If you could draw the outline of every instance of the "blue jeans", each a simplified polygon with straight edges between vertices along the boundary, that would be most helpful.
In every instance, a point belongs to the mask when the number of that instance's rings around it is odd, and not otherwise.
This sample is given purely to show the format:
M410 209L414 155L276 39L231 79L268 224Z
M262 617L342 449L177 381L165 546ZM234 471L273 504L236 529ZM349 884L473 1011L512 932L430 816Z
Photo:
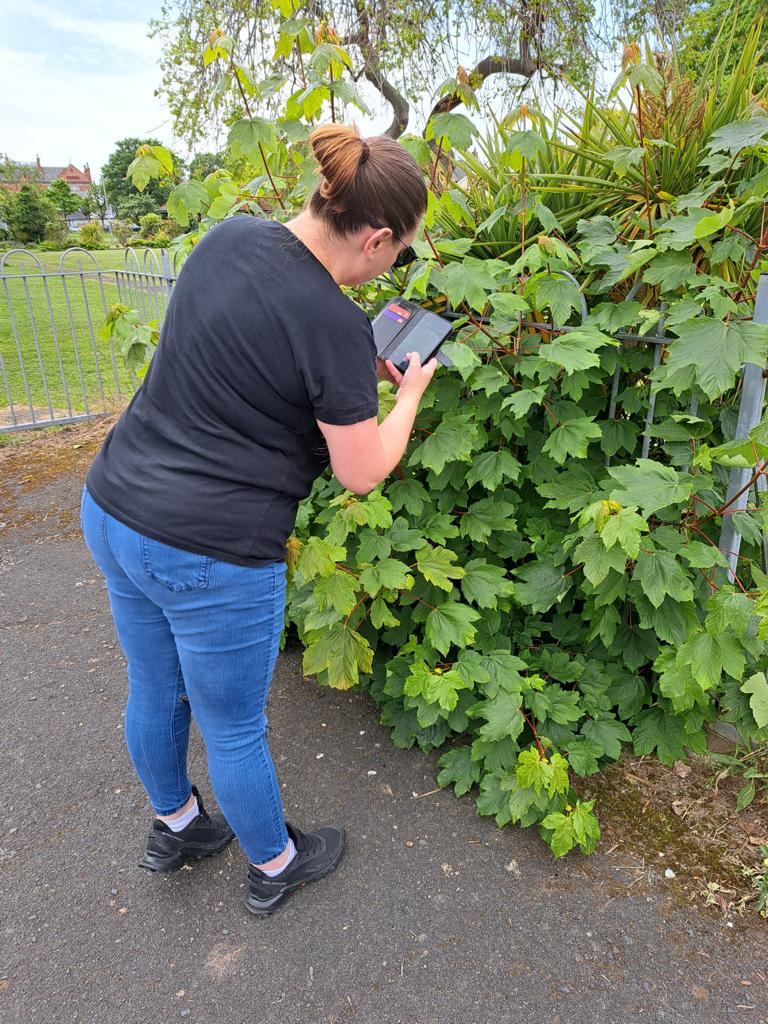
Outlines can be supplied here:
M263 567L243 567L178 549L139 534L104 511L85 489L81 509L82 532L95 561L105 577L115 625L128 665L129 688L125 716L125 738L135 768L157 815L171 815L182 807L192 794L187 771L187 750L191 714L195 719L207 749L210 780L216 799L251 863L265 863L280 854L288 844L279 786L267 742L266 699L279 648L285 601L285 564L276 563Z

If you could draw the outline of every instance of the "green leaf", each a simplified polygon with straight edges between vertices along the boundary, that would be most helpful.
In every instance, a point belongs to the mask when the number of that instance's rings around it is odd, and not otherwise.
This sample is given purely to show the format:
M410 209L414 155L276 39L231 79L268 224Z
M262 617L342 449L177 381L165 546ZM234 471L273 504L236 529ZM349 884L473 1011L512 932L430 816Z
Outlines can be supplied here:
M516 770L516 777L520 786L533 788L537 792L545 791L551 797L558 793L566 793L569 787L568 770L567 761L558 753L554 753L550 758L542 757L534 746L520 753Z
M688 501L693 487L693 481L677 472L674 468L660 464L648 459L638 459L634 466L611 467L608 472L617 485L610 492L609 497L625 506L634 506L640 508L644 515L648 517L663 508Z
M572 310L579 310L581 306L581 293L577 285L569 279L559 275L543 275L532 279L527 288L532 293L536 307L540 309L549 308L552 314L553 322L560 325L567 323Z
M750 695L749 702L756 724L761 729L768 726L768 684L765 673L757 672L744 682L740 688L742 692Z
M756 794L756 788L754 782L748 782L739 792L736 801L736 811L741 812L751 805L755 798Z
M481 765L471 756L471 746L463 745L448 752L439 759L438 764L441 769L437 777L438 785L443 788L449 785L454 785L455 796L461 796L469 792L473 786L479 782L481 774Z
M702 218L697 224L694 230L694 237L698 240L705 238L722 230L733 218L735 212L733 207L727 206L722 209L719 213L710 214Z
M731 629L736 636L743 636L756 612L755 603L747 595L734 591L730 591L723 589L711 597L707 607L706 629L716 635ZM708 550L714 550L721 558L725 557L716 549L711 549L705 545ZM684 558L691 544L681 552Z
M464 578L465 569L454 564L458 557L456 553L445 548L427 545L418 551L416 557L418 570L430 583L446 591L451 591L453 587L452 580Z
M546 612L565 595L571 585L571 580L565 577L562 571L547 561L536 561L512 571L518 578L515 593L521 604L529 606L534 614Z
M484 718L487 722L479 730L479 735L487 740L499 740L505 738L516 740L525 727L525 721L521 710L521 694L499 691L493 699L483 701L476 705L474 715Z
M415 551L425 546L428 542L420 530L410 528L406 519L402 517L398 517L394 522L387 535L389 542L393 550L400 551Z
M425 636L428 643L445 655L452 645L462 648L466 647L474 641L476 630L475 624L480 617L480 613L466 605L455 602L447 601L442 603L430 612L426 619Z
M360 534L360 544L358 549L357 558L358 562L366 562L371 563L383 558L387 558L391 552L392 548L391 542L387 536L369 529L364 531Z
M386 492L392 506L392 510L396 512L404 509L412 516L419 516L424 506L430 501L429 493L421 482L412 476L402 480L396 480L389 484Z
M228 132L228 146L235 155L242 156L254 163L261 163L261 153L260 146L270 146L275 140L274 128L271 122L261 117L241 119L234 123Z
M373 653L367 641L344 623L337 623L306 647L303 659L303 671L305 675L315 675L327 670L329 685L334 688L345 690L355 686L359 680L359 672L371 673Z
M566 690L558 684L549 684L539 691L532 691L528 694L526 699L529 706L539 720L547 720L562 725L567 725L579 721L584 713L580 706L580 696L578 692Z
M503 400L501 410L510 409L514 418L523 418L533 406L540 404L546 393L546 385L542 385L534 388L522 388L514 394Z
M349 614L357 602L358 584L356 579L348 573L340 571L336 571L322 578L315 583L313 593L319 607L324 609L330 606L343 615Z
M444 150L454 147L463 150L470 148L472 139L477 132L477 128L469 118L462 114L449 112L433 115L426 127L425 136L428 140L433 139L437 142L442 141Z
M654 377L663 381L667 375L673 379L676 372L691 369L696 382L711 400L728 390L733 387L735 376L746 361L763 366L768 356L768 326L746 321L731 321L726 323L706 317L699 317L678 325L674 329L678 337L669 347L665 375L655 372Z
M376 596L381 589L396 590L409 590L413 585L413 577L409 574L407 566L401 561L389 558L385 558L369 568L362 571L359 578L362 586L370 596Z
M480 358L469 345L460 342L448 341L442 347L442 351L446 354L465 381L476 369L482 365Z
M609 691L609 697L618 710L620 716L624 719L629 719L640 711L647 698L648 690L646 685L641 677L633 675L625 675L619 681L612 684Z
M593 502L600 491L593 476L583 466L575 465L553 477L553 482L538 485L537 490L543 496L550 499L544 507L548 509L564 509L574 514Z
M453 306L458 308L465 301L476 310L482 311L487 303L488 293L496 291L497 287L494 277L488 266L490 262L467 256L463 261L447 263L444 267L433 269L431 277L432 282L439 291L444 292Z
M631 85L637 88L642 87L652 94L658 94L664 89L664 81L659 71L652 65L642 63L630 67L627 72L627 79Z
M476 801L477 812L481 815L494 815L497 826L500 828L509 823L511 819L509 793L501 788L501 781L505 774L500 771L496 771L482 776L480 783L480 792Z
M589 445L591 441L598 440L601 436L601 429L594 421L594 417L582 416L575 416L556 427L549 436L543 447L543 451L550 454L554 462L560 465L564 464L569 458L586 458Z
M547 143L538 133L532 130L526 130L511 133L507 136L506 145L508 152L530 160L534 159L538 154L547 152Z
M538 353L540 359L560 366L569 374L601 365L596 350L603 345L616 345L612 338L592 328L587 327L571 331L540 346Z
M537 201L533 211L534 215L538 218L545 232L550 233L556 232L560 234L564 234L564 228L551 209L540 201Z
M209 197L207 189L200 181L191 180L173 188L167 200L167 208L169 216L175 221L183 226L187 225L191 216L195 216L205 210L209 204Z
M484 559L474 559L466 563L466 573L461 583L462 594L467 600L476 604L482 608L497 608L498 598L504 598L510 596L514 593L515 586L507 577L505 569L501 566L488 564Z
M644 592L654 607L659 608L668 596L677 601L684 602L691 600L693 596L693 588L691 582L675 556L668 552L658 549L653 552L642 551L637 560L633 574L633 579L639 581Z
M473 459L472 467L467 474L467 485L471 487L481 482L486 490L493 491L505 480L516 482L520 479L522 468L520 463L507 448L493 451L486 451Z
M556 859L566 855L576 845L571 818L559 812L548 814L541 822L541 828L552 831L552 835L546 840L549 844Z
M578 232L582 237L583 241L580 247L584 254L586 260L590 260L593 253L609 247L616 241L618 234L618 228L610 218L602 215L592 218L578 220L576 227Z
M641 147L617 146L605 152L604 156L613 166L619 179L623 179L631 168L641 165L645 150Z
M659 707L645 709L635 718L632 738L635 754L642 756L656 751L659 760L666 765L672 765L677 760L686 758L686 749L703 754L706 750L706 740L702 730L695 733L687 733L684 728L683 719L668 714Z
M163 173L162 166L156 158L150 154L142 154L134 159L129 165L126 172L126 178L130 179L139 192L143 192L150 180L161 177Z
M584 777L595 774L599 769L599 759L604 751L600 744L589 739L584 736L580 736L567 743L568 762L572 771L579 776Z
M571 817L573 832L583 853L588 854L594 852L595 847L601 836L600 826L593 811L594 801L583 802L577 800L576 806Z
M429 670L422 664L415 666L405 685L405 693L412 696L421 695L425 701L431 704L436 704L444 711L450 712L456 708L458 701L458 691L467 688L467 684L463 676L456 669L445 672L439 669Z
M460 532L462 538L466 536L479 543L486 542L494 531L506 531L514 528L512 517L514 513L514 506L509 503L494 497L490 497L470 504L466 513L461 517Z
M649 265L643 275L643 282L653 285L660 285L662 292L672 291L684 287L690 276L697 272L687 252L665 252L655 257Z
M409 459L409 465L421 465L439 474L448 462L457 461L470 461L472 451L478 444L479 440L477 424L468 416L455 416L441 421L432 435L416 448Z
M477 368L472 374L469 383L471 390L474 392L484 391L489 396L497 393L509 383L509 377L496 366L486 364Z
M768 117L762 113L745 120L733 122L722 127L712 133L706 147L710 153L727 152L734 157L744 149L763 143L768 135Z
M581 733L601 748L605 755L612 760L618 760L621 754L622 744L630 742L631 735L625 724L615 718L607 718L595 720L591 719L584 723L581 729Z
M586 577L593 586L599 586L606 578L612 569L623 574L625 568L626 556L620 547L606 547L599 535L594 535L586 538L574 549L572 557L575 564L583 564L583 570Z
M529 310L529 304L524 297L518 294L510 292L498 292L489 296L489 300L493 306L494 312L500 314L513 320L517 320L517 314Z
M663 245L670 249L679 250L687 249L695 244L696 240L695 230L698 223L709 215L707 210L693 208L683 215L676 215L658 224L657 229L658 236L662 241Z
M390 608L381 594L372 601L370 609L370 619L374 628L378 629L394 627L398 625L399 621Z
M649 528L645 520L632 509L622 508L615 515L610 515L603 525L600 531L600 538L607 549L617 544L630 559L636 560L639 553L642 534L648 532Z
M336 563L343 560L346 555L345 549L327 542L313 535L302 547L297 566L297 575L305 582L309 582L319 576L326 576L336 571Z

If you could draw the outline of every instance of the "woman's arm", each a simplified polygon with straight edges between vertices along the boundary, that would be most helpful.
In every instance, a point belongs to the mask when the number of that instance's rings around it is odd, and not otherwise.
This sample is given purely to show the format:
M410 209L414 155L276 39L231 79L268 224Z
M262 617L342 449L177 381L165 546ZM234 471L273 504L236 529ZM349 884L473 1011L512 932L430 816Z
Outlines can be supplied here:
M339 426L318 421L318 425L325 438L329 450L332 470L342 486L356 493L366 494L383 481L400 461L407 445L421 398L433 375L437 364L434 358L422 367L417 353L409 353L409 367L403 375L389 360L386 365L392 379L398 386L396 405L380 425L375 417L349 426Z

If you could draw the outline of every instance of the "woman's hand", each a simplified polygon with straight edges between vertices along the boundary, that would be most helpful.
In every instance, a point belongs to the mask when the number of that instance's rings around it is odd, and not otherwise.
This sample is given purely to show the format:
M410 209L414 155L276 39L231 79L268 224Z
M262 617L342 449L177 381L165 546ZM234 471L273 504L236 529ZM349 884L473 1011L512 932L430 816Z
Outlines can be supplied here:
M375 417L350 425L332 425L318 420L318 425L327 442L333 471L342 486L357 493L368 493L386 478L402 457L411 433L421 397L431 380L437 364L434 358L422 367L418 353L408 353L408 369L403 374L388 360L385 366L398 389L396 405L379 425Z
M433 357L422 367L419 354L415 352L407 353L408 367L403 373L388 359L385 364L391 378L397 387L397 400L407 397L415 399L418 403L429 384L437 366L437 360Z

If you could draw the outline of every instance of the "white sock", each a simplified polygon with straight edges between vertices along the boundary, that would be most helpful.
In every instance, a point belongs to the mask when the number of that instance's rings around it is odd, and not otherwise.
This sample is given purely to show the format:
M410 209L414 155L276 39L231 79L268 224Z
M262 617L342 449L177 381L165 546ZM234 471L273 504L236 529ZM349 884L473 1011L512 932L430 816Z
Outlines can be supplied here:
M181 816L172 820L166 820L165 823L174 833L178 833L188 826L200 813L197 799L195 799L191 808Z
M283 866L277 869L266 870L260 869L263 873L269 877L275 877L281 873L290 865L296 854L296 850L292 839L289 838L288 852L288 856Z

